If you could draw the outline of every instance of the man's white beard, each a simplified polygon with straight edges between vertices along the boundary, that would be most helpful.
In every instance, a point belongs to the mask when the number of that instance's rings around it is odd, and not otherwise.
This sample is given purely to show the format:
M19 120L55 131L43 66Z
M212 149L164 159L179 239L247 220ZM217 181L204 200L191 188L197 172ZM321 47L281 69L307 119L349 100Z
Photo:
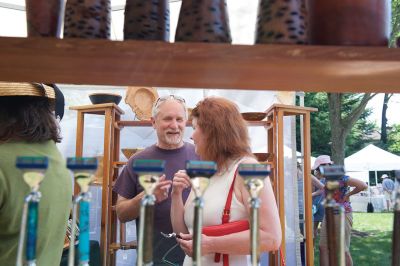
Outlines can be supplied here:
M167 143L171 145L176 145L180 143L181 143L182 139L182 135L174 136L165 135L167 136L165 138Z

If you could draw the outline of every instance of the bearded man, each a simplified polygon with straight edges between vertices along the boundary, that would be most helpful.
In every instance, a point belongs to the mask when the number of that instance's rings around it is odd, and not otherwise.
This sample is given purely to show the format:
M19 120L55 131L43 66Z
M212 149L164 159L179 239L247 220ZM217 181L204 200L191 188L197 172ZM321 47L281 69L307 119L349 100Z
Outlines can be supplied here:
M171 199L170 194L170 190L174 174L180 170L185 169L185 164L187 160L197 160L200 158L196 155L194 145L183 141L183 137L188 117L184 98L174 95L168 95L158 99L153 106L151 119L153 128L156 130L157 138L157 143L147 148L131 157L119 176L113 189L118 195L116 208L118 217L121 222L127 222L132 220L136 220L136 228L139 229L140 202L144 195L143 189L139 183L138 175L132 168L133 162L138 159L153 159L166 161L165 172L160 178L160 180L154 191L156 201L154 219L153 265L166 265L172 263L175 265L182 265L185 254L177 244L176 239L165 239L160 232L169 233L173 231L170 219ZM190 187L182 194L185 202L190 191Z

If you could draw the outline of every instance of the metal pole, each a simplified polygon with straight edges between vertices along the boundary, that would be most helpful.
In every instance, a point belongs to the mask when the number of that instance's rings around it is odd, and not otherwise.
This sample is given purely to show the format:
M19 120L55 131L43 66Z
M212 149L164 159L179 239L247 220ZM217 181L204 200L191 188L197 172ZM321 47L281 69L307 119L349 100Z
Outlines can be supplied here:
M201 266L201 245L202 223L202 215L204 202L203 201L203 195L209 183L209 179L214 175L217 169L216 163L211 161L199 161L191 160L186 162L186 170L187 174L190 178L191 185L195 195L194 204L194 210L193 233L193 265L197 266Z
M321 174L326 177L326 191L327 193L325 203L325 214L326 224L328 243L328 252L329 266L345 266L344 249L344 219L343 208L338 204L336 202L333 197L334 193L339 187L339 180L345 173L344 167L332 165L333 166L321 166L320 169Z
M73 266L75 265L74 260L75 262L75 240L76 230L77 212L77 208L78 204L81 199L81 196L79 195L73 199L72 213L71 232L70 243L69 247L68 266Z
M23 246L26 245L25 254L26 265L31 266L36 266L36 252L37 232L39 212L39 205L41 194L39 191L41 181L44 179L44 173L48 166L48 157L26 157L22 156L17 158L15 166L23 171L23 178L25 182L29 187L31 191L25 198L24 201L21 224L21 228L18 245L16 265L20 266L24 264L23 255Z
M161 160L156 160L138 159L133 162L133 170L139 175L139 184L143 187L145 194L141 201L138 246L137 266L148 266L153 265L153 235L154 213L154 207L156 199L153 193L155 188L159 181L159 177L165 168L165 161Z
M193 253L193 265L196 266L201 266L201 239L202 221L203 201L201 197L196 197L194 200L195 207L194 214L194 224L193 229L194 227L193 236L193 246L194 244Z
M260 256L259 243L259 236L258 232L259 224L259 209L261 201L257 198L253 198L250 200L251 210L251 218L250 216L251 224L250 232L251 238L251 260L252 266L257 266L259 263Z
M23 209L21 222L20 233L19 244L18 242L17 260L16 265L18 266L22 266L23 264L23 251L25 240L26 231L26 227L28 211L28 204L31 200L32 196L31 192L25 199Z
M259 214L258 212L261 202L259 198L259 194L264 187L264 180L270 173L272 167L268 164L239 164L238 172L244 180L247 190L249 191L250 197L249 203L251 208L250 223L250 250L252 266L257 266L260 260L259 243Z
M394 213L393 232L392 239L392 266L400 266L400 170L395 170L396 186L395 196Z
M140 266L144 266L153 265L153 232L154 216L154 212L155 196L151 194L152 195L145 195L142 200L141 205L140 214L141 220L139 226L138 254L137 265Z
M79 265L84 266L89 266L90 252L90 246L89 229L90 225L89 222L90 200L90 194L91 193L87 192L82 193L82 198L80 202L79 213L80 220L79 227L79 242L78 246L79 254Z
M96 157L71 157L67 159L67 168L73 172L75 181L79 186L81 192L73 198L71 232L68 261L68 266L75 266L75 241L77 217L77 208L79 204L79 215L80 219L79 226L79 242L78 246L79 256L79 266L88 266L90 257L89 221L90 213L90 196L89 187L94 178L93 174L97 169L98 163Z

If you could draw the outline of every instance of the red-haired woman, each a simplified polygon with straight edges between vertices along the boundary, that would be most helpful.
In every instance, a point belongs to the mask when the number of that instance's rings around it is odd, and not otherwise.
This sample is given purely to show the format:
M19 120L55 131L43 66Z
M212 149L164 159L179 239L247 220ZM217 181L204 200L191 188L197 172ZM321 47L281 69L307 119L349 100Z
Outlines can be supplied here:
M192 112L193 124L194 131L192 137L196 148L196 152L202 160L207 160L216 162L218 166L217 173L211 177L209 186L204 194L203 226L208 226L221 224L221 217L227 198L228 193L234 178L237 167L242 163L257 163L251 152L247 127L236 105L232 102L223 98L210 97L199 102ZM174 232L179 233L183 239L177 239L180 245L187 255L185 259L184 265L192 265L191 257L193 252L192 241L194 208L193 203L194 194L192 190L184 206L182 199L182 190L190 185L189 178L184 171L180 171L174 175L173 184L171 218ZM217 264L214 260L215 253L229 254L229 265L248 265L248 255L250 251L250 234L247 230L242 232L216 237L202 236L202 265L221 265L221 261ZM260 192L261 205L259 210L260 242L260 248L262 252L276 250L280 247L281 239L281 227L275 199L270 181L266 178L264 189ZM230 217L230 221L243 220L249 220L250 215L249 200L250 195L246 189L242 178L235 178Z

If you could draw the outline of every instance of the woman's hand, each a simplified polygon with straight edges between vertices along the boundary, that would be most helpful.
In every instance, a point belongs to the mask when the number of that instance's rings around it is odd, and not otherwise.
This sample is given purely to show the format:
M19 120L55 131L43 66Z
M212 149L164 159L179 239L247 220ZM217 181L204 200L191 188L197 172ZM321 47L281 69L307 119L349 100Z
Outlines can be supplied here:
M188 255L189 257L193 257L193 235L191 234L185 234L181 233L179 234L180 238L177 238L177 242L181 245L180 246L187 256ZM211 243L210 237L207 236L203 234L201 236L201 246L202 244L201 251L202 255L206 255L210 253L211 253L209 244Z
M174 176L172 186L172 194L181 195L183 190L191 186L190 181L190 177L187 175L185 170L179 170Z
M179 234L180 238L177 238L177 242L178 242L180 246L187 256L192 257L193 257L193 238L192 234L185 234L181 233Z
M159 181L155 188L153 193L156 198L156 202L158 203L163 201L167 199L169 195L169 190L171 186L172 182L171 180L166 180L166 176L164 175L162 175L159 179Z

